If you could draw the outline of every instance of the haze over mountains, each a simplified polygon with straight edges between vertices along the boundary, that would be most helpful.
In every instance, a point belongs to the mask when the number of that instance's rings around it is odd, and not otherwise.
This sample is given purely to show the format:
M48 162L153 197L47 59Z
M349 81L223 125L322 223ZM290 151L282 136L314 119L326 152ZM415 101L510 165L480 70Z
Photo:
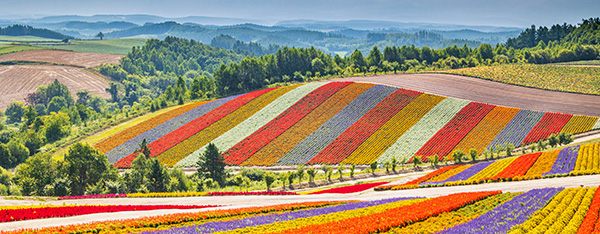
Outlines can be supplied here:
M107 39L132 38L163 38L171 36L193 39L209 45L215 36L228 35L242 42L254 42L266 47L273 45L296 47L307 47L314 46L329 53L338 52L345 53L355 49L366 50L375 45L383 47L388 46L414 45L418 47L427 46L433 48L442 48L456 44L460 46L464 45L475 46L484 43L496 44L505 42L507 38L516 36L523 30L515 27L501 27L495 26L443 24L416 22L401 22L373 20L324 21L320 20L284 20L271 25L259 20L236 18L196 16L173 18L142 14L120 15L95 15L89 16L69 15L49 16L40 18L0 19L0 26L4 27L16 24L20 24L53 30L75 38L92 39L101 31Z

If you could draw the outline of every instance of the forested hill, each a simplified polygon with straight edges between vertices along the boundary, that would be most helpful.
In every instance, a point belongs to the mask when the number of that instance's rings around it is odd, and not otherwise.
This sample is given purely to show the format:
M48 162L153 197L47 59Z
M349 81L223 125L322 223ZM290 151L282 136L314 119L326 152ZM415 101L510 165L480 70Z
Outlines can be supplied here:
M141 37L156 38L160 39L169 36L191 39L207 44L221 35L226 35L245 43L255 42L266 48L274 44L281 46L308 48L312 46L321 50L326 53L339 52L350 52L358 48L366 52L375 45L382 47L389 46L415 45L419 47L426 46L433 48L442 48L456 44L460 46L466 44L470 46L477 46L485 42L494 44L504 41L505 34L483 33L476 34L469 31L451 33L449 38L445 37L440 33L421 31L423 32L407 33L395 30L377 31L348 30L327 32L315 31L297 28L272 27L248 24L228 26L207 26L191 24L181 24L174 22L155 23L123 30L106 33L106 38ZM460 39L460 37L469 37L474 39Z
M579 26L570 25L565 23L553 25L549 28L545 26L541 26L537 27L533 25L522 32L515 38L509 38L506 43L507 47L511 47L519 49L537 46L542 41L546 46L550 42L556 42L563 43L567 42L575 44L590 45L596 45L600 44L600 18L591 18L589 19L583 19Z
M58 40L67 39L72 39L73 37L62 34L51 30L45 29L34 28L30 26L18 25L13 25L5 28L0 27L0 35L13 36L34 36L53 39L60 39Z

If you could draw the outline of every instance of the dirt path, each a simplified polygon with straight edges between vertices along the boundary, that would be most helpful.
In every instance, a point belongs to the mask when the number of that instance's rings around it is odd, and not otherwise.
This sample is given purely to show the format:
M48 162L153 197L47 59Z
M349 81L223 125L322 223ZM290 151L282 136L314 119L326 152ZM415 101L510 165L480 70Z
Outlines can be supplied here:
M416 196L429 197L441 196L453 193L480 191L502 190L504 192L515 192L526 191L537 188L556 187L600 186L600 175L556 178L526 181L482 184L478 185L431 188L376 192L372 190L364 192L351 194L331 194L284 196L239 196L205 197L161 198L128 198L106 199L95 199L52 201L47 203L57 205L64 204L98 204L102 205L113 204L127 205L132 204L152 204L156 205L163 204L194 205L224 205L224 207L193 210L176 210L122 212L86 215L75 217L45 219L5 223L0 223L0 230L12 230L26 227L35 228L91 222L141 217L177 213L183 213L211 209L228 209L255 206L261 206L299 202L314 201L357 200L374 200L395 197L412 197ZM39 204L39 201L0 200L0 204L9 203L14 205L19 204Z
M50 50L31 50L29 51L19 52L0 56L0 62L5 61L23 61L46 62L50 63L71 65L85 67L94 67L99 65L102 63L117 63L122 56L122 55L103 54L93 53L72 52L68 51Z
M461 76L444 74L428 74L396 74L362 77L357 77L338 79L344 81L352 81L382 84L425 92L434 94L503 106L548 112L558 112L594 116L600 116L600 96L550 91L500 83L481 79Z

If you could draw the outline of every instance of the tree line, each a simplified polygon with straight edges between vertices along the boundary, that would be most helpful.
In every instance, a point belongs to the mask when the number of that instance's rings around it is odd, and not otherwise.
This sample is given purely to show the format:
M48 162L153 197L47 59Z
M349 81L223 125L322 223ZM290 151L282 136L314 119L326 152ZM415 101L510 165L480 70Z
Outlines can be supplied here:
M35 28L30 26L22 25L11 25L13 26L8 26L4 28L0 27L0 35L15 36L34 36L46 38L57 39L61 40L66 39L73 39L73 37L62 34L51 30Z

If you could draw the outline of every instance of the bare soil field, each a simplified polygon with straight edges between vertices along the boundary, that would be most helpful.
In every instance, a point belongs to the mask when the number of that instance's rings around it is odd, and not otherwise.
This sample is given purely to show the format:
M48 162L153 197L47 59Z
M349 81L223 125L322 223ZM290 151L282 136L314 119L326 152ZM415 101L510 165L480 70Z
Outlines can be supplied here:
M345 78L338 80L349 81L364 82L382 84L445 96L492 104L496 105L548 112L556 112L576 114L592 116L600 116L600 96L551 91L506 84L492 81L455 75L441 74L431 74L396 74L373 76Z
M14 65L9 66L0 66L0 109L5 109L11 101L23 101L28 94L34 92L39 85L48 85L56 79L61 83L67 85L71 93L75 97L76 92L83 90L87 90L93 94L99 95L105 98L111 97L104 89L108 86L108 82L99 76L80 68L65 66L43 65Z
M122 55L76 52L53 50L31 50L29 51L19 52L0 56L0 62L7 61L26 61L43 62L77 66L86 67L86 68L98 66L102 63L117 63L122 56Z

